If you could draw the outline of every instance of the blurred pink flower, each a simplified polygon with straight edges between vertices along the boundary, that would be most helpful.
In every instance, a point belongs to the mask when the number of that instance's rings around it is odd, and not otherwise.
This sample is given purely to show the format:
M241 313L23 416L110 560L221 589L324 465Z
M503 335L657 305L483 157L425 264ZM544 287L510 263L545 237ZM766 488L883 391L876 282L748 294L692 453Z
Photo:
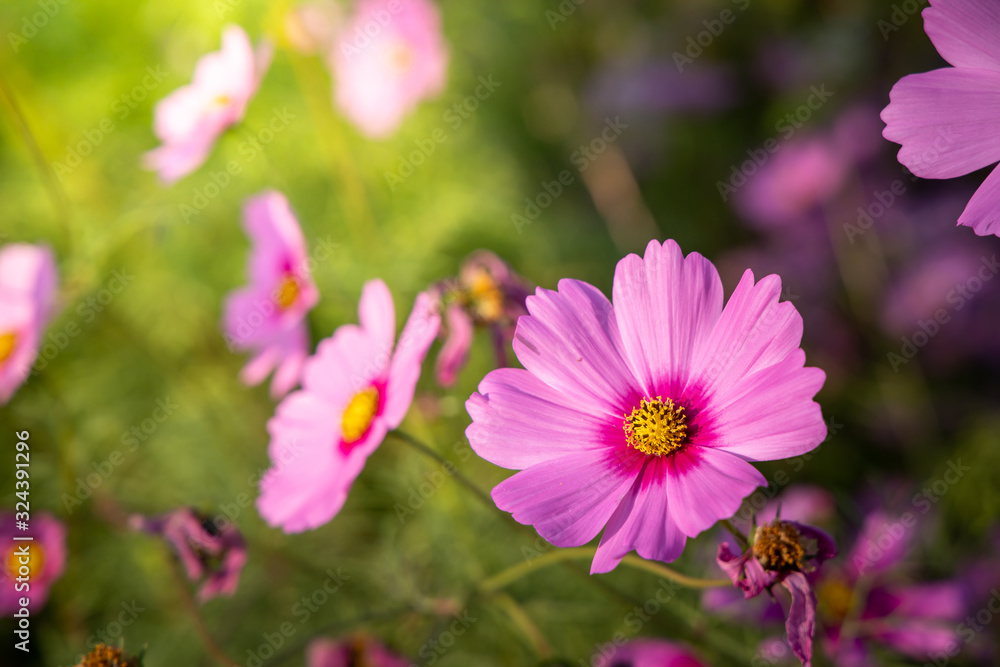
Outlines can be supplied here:
M931 6L923 10L925 31L941 56L953 66L903 77L890 90L890 104L882 111L881 118L886 124L883 134L886 139L901 145L897 159L912 172L922 178L947 179L965 175L1000 161L1000 133L994 121L1000 102L1000 5L992 0L931 0ZM959 218L957 224L972 227L980 236L1000 233L1000 170L994 169L974 195Z
M167 513L152 517L134 515L129 518L129 527L133 530L139 530L158 535L168 542L181 562L189 579L193 582L202 582L198 597L201 603L220 595L232 596L237 589L242 570L247 560L246 544L240 532L232 525L222 528L190 508L182 507Z
M6 404L27 378L36 359L44 330L53 314L55 297L58 280L54 256L47 246L23 244L10 244L0 249L0 405Z
M20 608L19 599L26 596L30 601L29 612L36 615L46 603L50 587L64 572L66 560L66 531L63 523L47 512L36 512L30 517L28 531L16 530L15 514L11 513L0 514L0 543L4 544L2 574L0 574L0 616L10 616ZM33 541L12 541L15 536L33 536ZM18 591L14 587L26 581L29 588ZM28 549L27 563L23 562L24 557L20 551L24 546ZM22 566L27 568L27 577L21 570Z
M178 89L158 103L155 111L154 130L162 145L144 155L144 167L157 172L163 183L170 184L197 169L207 158L217 138L223 131L243 118L249 101L256 92L271 59L271 46L263 41L255 52L244 29L236 26L228 26L223 33L221 50L206 55L198 61L191 84Z
M734 513L745 496L767 481L749 462L791 457L814 449L827 435L819 406L811 399L825 381L822 370L804 367L801 318L789 302L779 302L780 279L771 275L756 283L748 270L724 309L722 285L714 265L695 252L685 258L676 243L651 241L643 258L631 254L618 262L613 285L614 305L595 287L577 280L561 280L558 291L540 289L526 301L529 314L518 319L513 348L525 369L497 369L488 374L466 404L472 423L465 432L475 452L498 466L522 470L493 489L493 500L521 523L534 525L542 537L560 548L586 544L605 528L590 571L609 572L633 548L641 557L671 562L681 554L687 540Z
M610 652L601 656L595 664L599 667L707 667L707 663L703 662L687 649L677 644L662 640L650 639L638 639L616 647Z
M381 279L366 283L359 304L360 326L351 324L340 326L333 336L320 342L315 355L306 362L303 377L303 389L288 396L278 407L275 416L269 421L271 469L264 476L257 505L262 516L270 524L290 533L314 528L332 519L340 510L359 472L389 431L401 423L411 403L424 358L441 325L434 299L428 293L419 294L394 353L395 315L391 294Z
M283 396L299 381L303 365L308 355L309 339L305 317L318 301L319 295L308 268L307 246L298 223L284 195L275 191L267 191L248 200L244 208L243 224L253 246L248 264L249 286L232 292L226 299L224 321L226 339L231 349L251 350L256 354L242 371L241 378L249 385L257 385L276 367L270 393L276 398Z
M482 249L472 254L464 261L457 279L446 281L432 288L446 304L444 333L446 337L436 362L436 377L441 386L450 386L455 382L458 372L466 362L471 345L475 326L490 328L499 367L507 366L507 347L512 339L517 318L527 313L523 303L530 293L527 282L515 273L494 253Z
M790 140L772 155L734 196L734 204L740 214L759 229L769 230L800 221L803 217L832 198L840 189L851 165L849 160L832 141L821 137Z
M323 638L313 640L308 646L306 653L306 667L408 667L412 662L393 653L374 639L366 635L356 635L352 637L335 640Z
M907 585L894 582L896 571L909 551L914 531L899 519L877 510L866 517L861 531L842 567L826 574L816 589L825 628L824 651L834 664L856 667L874 667L879 664L868 645L873 640L905 655L924 662L933 654L946 654L959 640L956 626L966 611L966 591L962 581L945 581ZM857 619L850 627L845 623L849 618Z
M439 9L429 0L359 0L355 13L335 40L330 58L335 80L335 100L338 107L366 136L381 139L391 134L422 99L439 94L444 89L448 59L447 49L443 41Z
M806 667L811 664L813 634L815 629L816 599L810 584L810 575L816 572L822 563L836 555L836 548L832 539L822 530L796 522L775 519L756 528L752 534L749 548L741 554L733 554L728 543L720 544L717 562L748 600L766 591L771 594L774 586L780 584L789 592L791 599L786 624L786 630L789 646Z

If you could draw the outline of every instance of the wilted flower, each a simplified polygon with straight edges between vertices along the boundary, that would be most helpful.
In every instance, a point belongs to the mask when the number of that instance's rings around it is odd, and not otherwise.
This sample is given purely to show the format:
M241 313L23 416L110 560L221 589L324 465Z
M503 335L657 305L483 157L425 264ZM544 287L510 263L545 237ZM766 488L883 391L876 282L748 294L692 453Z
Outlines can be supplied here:
M780 583L792 596L786 624L789 646L806 667L811 663L813 633L815 629L816 599L810 584L809 574L816 571L822 563L836 555L836 548L832 539L822 530L796 522L786 521L777 518L770 522L756 527L747 550L741 554L732 554L728 544L720 544L717 562L747 599L758 596L765 591L771 593L774 586Z
M197 64L191 84L180 88L158 103L155 111L154 128L157 137L163 145L145 154L144 166L157 172L162 182L170 184L197 169L207 158L217 138L223 131L243 118L247 105L255 93L270 62L271 50L267 43L262 43L255 51L242 27L228 26L223 33L221 50L202 57Z
M44 330L52 316L58 279L53 255L49 247L24 244L11 244L0 249L0 405L5 404L27 378L37 355Z
M523 303L530 293L527 283L492 252L481 250L472 254L464 261L457 280L444 282L434 288L445 305L445 325L442 329L446 337L436 362L437 381L444 386L452 386L461 367L465 364L471 344L474 326L488 328L492 335L498 366L507 366L507 347L512 339L517 318L527 313Z
M652 241L643 258L630 254L617 264L612 303L596 288L579 280L560 280L557 292L541 289L526 300L529 313L518 320L513 347L525 369L497 369L488 374L466 405L473 420L466 433L473 449L482 457L503 467L522 470L493 489L493 500L519 522L534 525L542 537L561 548L586 544L605 528L590 571L609 572L633 548L644 558L672 561L682 553L686 540L736 512L742 499L767 480L749 463L798 455L816 447L827 435L820 408L812 399L824 381L823 371L804 367L801 318L789 302L779 302L780 278L771 275L756 283L748 270L724 309L722 284L713 264L695 252L685 258L676 243Z
M129 520L130 529L143 531L161 536L168 542L180 560L189 579L193 582L202 582L198 597L201 603L219 595L232 596L237 589L241 572L247 560L246 544L238 529L231 525L221 528L217 524L188 507L182 507L167 513L152 517L133 515Z
M320 342L314 356L307 360L303 374L303 389L286 397L267 426L272 439L268 450L273 465L262 480L257 506L265 521L290 533L314 528L332 519L340 510L358 473L389 431L399 425L409 409L424 358L440 327L440 317L430 294L420 293L394 352L395 314L391 294L381 279L366 283L359 304L360 326L351 324L340 326L331 337Z
M364 134L379 139L391 134L422 99L436 95L444 89L448 57L447 50L442 38L440 14L436 6L429 0L359 0L355 13L336 39L330 57L335 79L335 100L338 107Z
M651 639L637 639L620 646L616 646L612 651L601 656L595 664L599 667L707 667L707 665L687 649L668 641Z
M393 653L373 638L360 634L352 637L335 640L323 638L314 640L309 644L306 654L306 667L408 667L412 662Z
M134 657L128 655L122 649L108 646L102 643L98 643L90 653L82 657L75 667L142 667L142 656Z
M258 384L277 367L271 386L272 397L284 396L299 380L303 364L308 356L309 340L305 317L318 301L319 295L308 268L307 247L299 225L284 195L275 191L267 191L249 200L244 207L243 225L253 245L248 264L249 286L235 291L227 298L224 317L227 343L234 348L251 350L256 354L242 371L241 378L249 385Z
M922 178L949 179L970 173L1000 161L999 133L993 121L1000 87L1000 37L995 29L1000 22L1000 5L990 0L931 0L931 6L923 11L925 31L941 56L953 66L903 77L891 88L889 105L882 111L885 138L901 145L897 159L911 171ZM978 235L997 234L1000 228L1000 172L995 169L975 193L958 220L958 224L972 227Z
M0 544L4 545L3 571L0 582L0 616L9 616L20 608L19 598L26 597L30 600L29 611L35 615L46 603L51 585L63 575L66 559L66 537L64 524L47 512L38 512L31 515L28 531L18 531L14 513L4 513L0 519ZM23 591L15 591L15 583L27 583L29 588ZM32 541L14 541L13 537L32 536Z

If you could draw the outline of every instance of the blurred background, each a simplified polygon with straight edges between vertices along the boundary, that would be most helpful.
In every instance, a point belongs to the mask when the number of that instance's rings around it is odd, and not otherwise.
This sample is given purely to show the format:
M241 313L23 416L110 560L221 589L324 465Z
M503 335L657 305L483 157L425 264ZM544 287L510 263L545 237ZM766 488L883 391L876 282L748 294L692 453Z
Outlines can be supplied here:
M58 256L60 311L48 327L52 353L0 413L3 452L13 452L13 431L31 432L32 512L49 511L67 525L67 568L32 621L32 655L0 646L0 664L73 666L99 634L134 651L148 645L145 665L210 665L203 630L239 665L302 665L309 638L364 631L420 665L588 664L616 634L686 641L711 665L783 664L789 654L760 648L783 627L709 611L697 591L683 589L640 623L633 614L661 584L653 575L624 569L589 578L585 562L550 568L512 584L503 603L469 596L477 581L552 548L470 494L442 464L391 438L373 455L338 518L316 530L292 536L266 526L252 504L267 457L265 424L275 409L265 385L248 388L237 379L246 356L228 350L220 329L223 297L244 282L248 241L239 223L244 199L270 187L286 193L312 249L332 249L313 271L322 299L307 319L314 343L355 317L363 282L380 276L394 293L398 322L427 285L454 275L469 252L488 247L534 285L551 288L564 276L586 280L609 294L616 261L666 237L715 261L729 293L745 269L782 276L785 296L804 315L806 360L829 375L819 397L831 436L806 462L761 464L773 491L811 483L829 492L834 508L824 520L845 556L867 516L876 511L918 516L901 565L888 575L902 583L962 581L973 614L1000 582L990 561L998 533L1000 281L974 283L1000 244L954 224L982 175L947 181L915 180L897 161L877 116L902 75L945 66L923 31L920 2L768 0L494 2L438 0L450 57L445 92L420 104L388 139L368 139L335 109L327 59L310 51L295 3L234 0L123 3L111 0L5 0L0 7L0 242L47 243ZM189 81L198 58L215 50L227 23L275 43L274 59L242 122L225 133L202 168L167 188L140 167L141 154L157 146L151 123L156 102ZM249 557L236 594L193 607L165 542L124 528L125 515L163 513L180 505L234 522L247 540ZM475 457L465 441L465 400L495 363L488 335L479 335L455 386L443 390L434 381L430 358L405 426L486 491L509 474ZM720 534L708 533L691 542L676 567L695 576L720 577L714 558ZM950 664L991 664L999 624L984 629ZM923 664L874 640L874 665ZM473 620L464 634L442 643L456 611ZM14 474L1 473L3 510L14 509ZM337 592L314 602L332 571L343 579ZM970 468L937 486L955 463ZM13 620L0 619L0 636L12 637ZM820 630L815 664L839 664L821 654Z

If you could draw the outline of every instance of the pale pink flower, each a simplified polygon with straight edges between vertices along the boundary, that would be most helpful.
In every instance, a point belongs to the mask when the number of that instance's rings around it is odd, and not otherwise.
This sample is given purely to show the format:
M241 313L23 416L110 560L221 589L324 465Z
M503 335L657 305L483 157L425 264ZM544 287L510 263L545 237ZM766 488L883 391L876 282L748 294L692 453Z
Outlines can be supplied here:
M394 352L395 316L392 298L387 286L380 279L366 283L359 304L360 326L351 324L340 326L331 337L320 342L314 355L305 364L302 389L284 399L267 425L271 438L269 449L272 467L263 478L257 506L265 521L290 533L312 529L329 521L340 511L359 472L389 431L401 423L410 406L424 358L440 327L440 317L433 298L427 293L419 294Z
M493 500L520 523L534 525L542 537L560 548L586 544L605 528L590 571L609 572L633 548L643 557L671 562L681 554L687 540L737 511L742 500L766 480L751 463L795 456L815 448L827 436L819 405L812 400L826 378L821 370L805 367L801 348L802 320L792 303L779 301L780 278L770 275L757 283L748 270L724 308L722 283L714 266L697 252L685 257L676 243L651 241L643 258L631 254L620 261L615 272L612 304L598 289L581 281L564 279L555 291L540 289L525 302L529 313L518 320L512 346L523 367L490 371L466 404L473 421L465 432L474 451L498 466L522 470L493 489Z
M245 31L238 26L228 26L223 33L221 50L203 56L197 64L191 84L178 89L158 103L155 111L154 130L162 145L144 155L144 167L157 172L163 183L170 184L197 169L207 158L216 140L223 131L243 118L249 101L256 92L271 59L271 46L264 41L255 52Z
M276 191L267 191L248 200L244 208L243 225L253 245L247 268L251 284L228 295L225 306L224 325L227 343L233 348L253 351L255 355L242 371L241 378L249 385L257 385L276 368L270 391L275 398L285 395L299 380L303 364L308 356L309 340L305 317L318 301L319 294L310 274L306 243L299 225L284 195Z
M37 355L44 330L53 314L58 278L53 254L47 246L23 244L11 244L0 249L0 405L6 404L27 378Z
M421 100L440 94L445 84L448 55L442 35L439 9L429 0L359 0L354 15L336 39L329 57L335 80L335 101L340 110L366 135L373 138L383 138L395 131L405 117L414 110Z
M47 512L33 513L28 521L29 531L18 530L13 513L8 512L0 516L0 544L4 545L0 553L3 558L0 570L0 616L10 616L20 608L19 599L26 596L30 601L28 608L32 615L37 614L46 603L51 585L62 576L66 561L66 531L63 523ZM13 541L16 536L32 536L32 541ZM18 591L14 586L28 584L28 589ZM26 557L22 550L26 547L28 552Z
M373 638L362 634L336 640L324 638L314 639L309 645L306 652L306 667L409 667L410 661L392 652Z

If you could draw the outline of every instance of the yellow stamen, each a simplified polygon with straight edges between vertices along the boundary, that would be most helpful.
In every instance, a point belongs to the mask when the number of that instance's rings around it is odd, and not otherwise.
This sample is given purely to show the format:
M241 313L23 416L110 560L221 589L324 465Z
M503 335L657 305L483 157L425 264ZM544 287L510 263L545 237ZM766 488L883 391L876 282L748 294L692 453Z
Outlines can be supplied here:
M799 532L792 524L776 520L770 523L758 527L754 537L753 554L764 568L773 571L794 571L802 569L805 551L801 543L801 537Z
M286 310L292 306L296 301L300 292L300 288L299 283L295 276L287 274L275 292L275 301L281 310Z
M231 99L228 95L224 94L220 94L214 98L213 102L218 106L223 107L229 105L231 101Z
M32 542L27 544L28 548L27 564L22 562L23 555L19 553L20 545L9 552L7 563L7 569L12 578L16 578L24 576L19 569L22 567L27 567L28 571L27 577L32 580L41 573L44 563L44 549L37 543Z
M497 321L503 316L504 297L502 292L490 273L486 269L478 268L472 276L468 286L468 295L475 313L483 322L492 323Z
M0 364L6 361L12 354L17 344L18 338L15 333L0 334Z
M402 41L398 41L391 46L388 55L388 59L391 67L398 72L405 72L409 70L413 63L413 54L412 50L408 44Z
M629 445L645 454L659 456L672 453L682 448L687 442L687 419L684 413L684 407L677 405L669 398L664 400L658 396L652 400L643 398L639 407L633 409L631 414L625 415L623 425Z
M96 645L94 649L87 655L83 657L76 667L138 667L139 663L138 659L125 654L122 649L108 646L102 643Z
M350 444L360 439L368 430L378 408L379 392L373 386L359 392L352 398L343 414L342 421L342 437L344 442Z
M816 593L820 612L826 617L836 621L840 621L847 617L853 606L854 591L852 587L839 578L829 578L820 583Z

